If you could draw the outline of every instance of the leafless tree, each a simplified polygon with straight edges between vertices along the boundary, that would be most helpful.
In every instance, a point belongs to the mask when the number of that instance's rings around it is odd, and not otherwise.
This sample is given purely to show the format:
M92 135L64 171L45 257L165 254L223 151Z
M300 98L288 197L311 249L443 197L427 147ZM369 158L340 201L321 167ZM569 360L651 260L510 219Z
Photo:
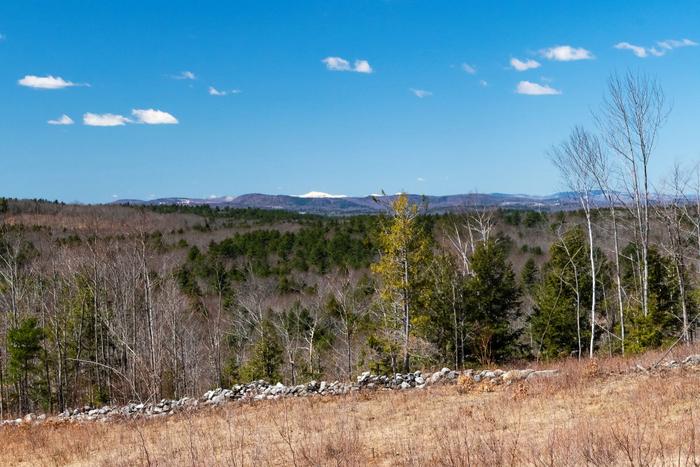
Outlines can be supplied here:
M644 75L629 72L622 77L614 75L609 78L607 95L601 113L596 117L608 148L619 158L626 174L624 179L632 204L628 207L636 220L636 231L640 245L641 267L641 303L644 316L649 312L649 270L648 263L650 235L650 188L649 165L654 153L660 129L665 122L669 111L662 88L655 80Z
M663 184L663 189L656 195L661 202L654 205L655 211L665 226L667 235L666 242L661 242L661 247L672 260L673 267L679 294L678 301L681 308L681 319L682 323L681 340L688 345L691 341L690 322L687 301L687 289L685 251L686 245L684 224L687 220L685 208L686 194L689 183L689 173L684 171L679 164L675 164L670 179Z
M600 146L597 139L580 127L575 127L568 140L553 148L550 152L550 157L559 170L567 186L577 197L585 216L588 240L591 281L591 308L590 312L591 332L589 347L589 358L593 358L594 352L596 317L596 310L597 268L595 258L595 249L593 233L592 211L595 207L594 200L594 191L598 184L592 169L600 164L599 159L601 155Z

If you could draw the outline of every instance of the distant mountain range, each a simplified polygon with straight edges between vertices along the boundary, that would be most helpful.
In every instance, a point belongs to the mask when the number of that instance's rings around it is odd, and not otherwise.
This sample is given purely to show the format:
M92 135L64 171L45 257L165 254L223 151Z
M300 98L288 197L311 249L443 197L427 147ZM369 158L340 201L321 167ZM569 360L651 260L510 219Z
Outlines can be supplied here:
M345 215L378 213L386 210L386 205L397 195L372 195L361 197L355 197L317 192L311 192L304 195L289 195L249 194L201 199L197 198L161 198L149 200L125 199L116 200L113 204L132 205L163 205L202 206L240 208L252 208L293 211L312 214ZM436 196L409 195L411 201L417 203L426 202L428 211L434 213L452 212L477 207L496 207L514 209L534 209L548 211L578 209L578 203L574 194L564 192L545 196L495 193L487 194L478 193ZM599 193L595 196L604 203L603 197Z

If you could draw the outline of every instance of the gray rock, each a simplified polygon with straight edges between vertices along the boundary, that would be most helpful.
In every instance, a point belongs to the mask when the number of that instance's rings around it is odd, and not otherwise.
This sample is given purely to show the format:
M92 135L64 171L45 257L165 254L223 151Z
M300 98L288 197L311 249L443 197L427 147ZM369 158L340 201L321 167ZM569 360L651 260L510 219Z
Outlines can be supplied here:
M442 379L443 375L443 373L441 372L435 372L435 373L431 375L428 379L428 383L432 385L435 384L436 384Z
M525 379L532 373L535 371L531 369L526 369L524 370L511 370L503 374L501 378L505 383L510 384L513 382Z
M538 378L547 378L557 376L560 370L554 369L550 370L544 370L534 371L527 376L526 379L528 380Z
M700 354L693 354L695 355L690 355L683 360L683 364L686 365L696 365L700 364Z
M369 379L370 378L371 372L367 371L365 372L364 372L359 376L357 378L358 383L363 383Z
M224 394L219 394L210 399L210 401L211 403L216 405L224 403L226 398Z

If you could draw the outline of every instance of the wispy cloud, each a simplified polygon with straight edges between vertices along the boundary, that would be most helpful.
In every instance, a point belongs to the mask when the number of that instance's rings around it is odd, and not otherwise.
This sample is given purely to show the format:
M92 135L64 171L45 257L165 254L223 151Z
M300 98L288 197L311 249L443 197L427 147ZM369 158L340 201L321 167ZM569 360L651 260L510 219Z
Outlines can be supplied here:
M72 125L75 123L74 122L68 115L64 114L62 116L57 119L48 120L47 124L54 125Z
M103 114L85 113L83 116L83 124L87 126L106 127L122 126L132 121L125 116L109 113Z
M698 46L698 43L687 38L680 40L669 40L661 41L657 43L661 48L669 50L676 48L691 46Z
M81 84L72 82L64 79L61 77L51 76L53 75L43 76L27 75L17 81L19 85L36 89L61 89L69 87L82 86L90 86L86 83Z
M593 54L589 50L582 48L576 48L569 45L560 45L541 50L540 54L549 60L560 61L568 61L589 60L594 58Z
M213 87L214 86L209 86L208 91L209 95L216 96L225 96L231 94L237 94L241 93L241 90L237 89L227 90L219 90Z
M172 78L178 80L195 80L197 79L196 74L190 71L183 71L174 76L173 74Z
M410 88L410 91L417 97L422 99L423 98L432 96L434 94L431 92L426 90Z
M658 57L664 56L670 51L677 48L696 46L698 46L698 43L687 38L680 40L672 40L657 41L656 46L650 47L635 45L628 42L621 42L614 45L614 48L621 50L629 50L636 56L640 58L646 58L651 56Z
M538 61L531 59L527 59L526 61L522 61L516 58L511 58L510 63L511 67L516 70L521 72L526 70L539 68L542 65Z
M322 61L326 66L327 69L333 71L351 71L350 62L342 58L338 57L325 57Z
M178 120L170 113L155 109L133 109L132 114L136 119L137 123L152 125L167 124L179 124Z
M558 95L562 92L548 85L544 85L527 81L520 81L516 88L516 93L518 94L539 96L542 95Z
M488 87L489 85L489 84L485 79L484 81L483 79L479 81L479 84L483 87Z
M476 67L466 63L462 63L461 66L462 70L467 73L473 75L477 73L477 71Z
M119 114L105 113L106 114L85 113L83 116L83 124L87 126L110 127L119 126L123 126L127 124L145 124L150 125L173 124L179 123L177 119L170 113L155 109L133 109L132 113L134 120Z
M634 45L627 42L621 42L614 45L614 48L621 50L629 50L638 57L643 58L647 57L649 53L645 47L639 46Z
M351 65L349 61L340 57L325 57L322 61L326 66L327 69L333 71L342 71L362 73L368 74L373 72L373 69L367 60L358 59Z
M417 180L419 182L425 182L425 178L421 177L418 177Z

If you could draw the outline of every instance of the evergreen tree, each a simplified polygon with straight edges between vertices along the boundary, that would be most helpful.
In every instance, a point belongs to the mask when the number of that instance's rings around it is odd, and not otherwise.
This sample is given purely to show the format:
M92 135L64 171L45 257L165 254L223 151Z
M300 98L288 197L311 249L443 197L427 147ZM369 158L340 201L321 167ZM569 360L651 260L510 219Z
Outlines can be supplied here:
M271 382L280 381L282 377L279 370L283 362L282 355L283 350L279 341L279 338L273 324L268 320L262 322L262 331L261 336L256 343L253 349L252 354L247 362L240 370L240 374L243 381L250 381L259 379L263 379Z
M21 321L17 327L10 329L7 336L9 361L8 365L9 375L18 388L19 409L22 414L30 409L29 402L29 391L32 386L32 381L33 377L37 372L36 361L42 349L41 345L45 335L43 329L39 327L36 318L28 318Z
M661 255L653 245L648 251L648 313L644 315L642 308L631 301L625 316L629 316L627 324L627 347L632 352L639 352L675 341L680 334L682 328L680 295L677 280L675 276L671 258ZM630 258L637 258L637 247L633 244L629 244L623 251L621 264L624 284L628 290L634 290L639 280L635 274L636 268ZM698 311L698 306L694 299L694 295L690 286L690 281L685 281L689 284L686 296L686 305L690 316L694 317Z
M507 248L495 241L491 240L479 245L471 258L472 276L467 279L464 291L465 296L464 300L467 324L467 333L471 338L468 344L470 353L482 364L505 360L514 357L520 349L517 343L520 332L513 325L519 315L521 292L511 265L507 259Z
M528 258L523 267L521 271L520 279L523 289L529 292L532 292L535 286L540 280L540 272L533 258Z
M542 282L534 290L535 305L530 321L536 355L545 358L553 358L574 354L581 355L583 343L589 335L589 320L585 311L590 304L590 275L587 261L588 253L584 232L581 228L575 227L566 232L561 239L550 247L550 260L544 265Z

